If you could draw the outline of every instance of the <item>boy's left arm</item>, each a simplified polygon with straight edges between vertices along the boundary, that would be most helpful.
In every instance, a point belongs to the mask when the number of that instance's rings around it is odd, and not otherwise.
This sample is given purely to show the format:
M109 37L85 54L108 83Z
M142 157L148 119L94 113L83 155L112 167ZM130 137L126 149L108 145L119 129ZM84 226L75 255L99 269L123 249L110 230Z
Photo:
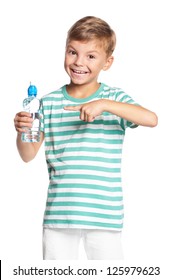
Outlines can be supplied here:
M102 99L100 100L94 101L76 106L70 106L64 107L65 110L76 111L80 111L80 119L84 121L90 122L94 121L95 118L100 115L104 112L108 112L115 115L119 116L119 117L127 120L138 125L150 127L154 127L157 125L158 121L157 115L153 112L145 108L138 105L131 104L120 102L110 100L106 99Z

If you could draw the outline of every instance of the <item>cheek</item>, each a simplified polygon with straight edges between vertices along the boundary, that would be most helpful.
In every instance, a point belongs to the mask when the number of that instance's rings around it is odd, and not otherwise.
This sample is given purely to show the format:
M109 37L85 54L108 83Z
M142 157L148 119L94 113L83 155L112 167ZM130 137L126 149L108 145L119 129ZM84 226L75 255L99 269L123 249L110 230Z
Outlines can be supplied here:
M66 68L66 60L64 60L64 68Z
M68 66L67 62L68 61L64 60L64 68L67 73Z
M66 56L65 55L64 62L64 66L67 67L69 65L70 61L70 59Z
M99 71L103 70L104 66L105 66L105 62L101 62L97 63L95 67L97 72L101 72Z
M65 68L66 67L70 66L69 65L73 63L73 58L69 56L65 56L64 61Z

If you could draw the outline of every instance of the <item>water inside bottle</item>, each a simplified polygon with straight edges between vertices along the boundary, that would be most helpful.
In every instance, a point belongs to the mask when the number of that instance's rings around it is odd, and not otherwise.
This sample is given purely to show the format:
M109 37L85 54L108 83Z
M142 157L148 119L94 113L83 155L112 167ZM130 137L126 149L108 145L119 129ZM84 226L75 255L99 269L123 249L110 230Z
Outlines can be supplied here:
M34 142L39 142L40 140L40 113L38 112L34 113L31 113L31 117L33 118L32 128L26 128L25 127L26 131L22 133L21 138L22 141L25 142L29 142L27 143Z

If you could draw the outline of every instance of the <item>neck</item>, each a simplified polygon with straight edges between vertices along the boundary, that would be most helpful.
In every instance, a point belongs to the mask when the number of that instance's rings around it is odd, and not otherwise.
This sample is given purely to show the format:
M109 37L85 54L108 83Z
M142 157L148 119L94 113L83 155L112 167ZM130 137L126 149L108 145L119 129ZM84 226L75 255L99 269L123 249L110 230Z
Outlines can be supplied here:
M87 85L76 85L72 83L70 83L70 84L66 86L67 91L69 95L75 98L86 98L90 96L97 91L100 86L100 85L101 84L96 82L95 84Z

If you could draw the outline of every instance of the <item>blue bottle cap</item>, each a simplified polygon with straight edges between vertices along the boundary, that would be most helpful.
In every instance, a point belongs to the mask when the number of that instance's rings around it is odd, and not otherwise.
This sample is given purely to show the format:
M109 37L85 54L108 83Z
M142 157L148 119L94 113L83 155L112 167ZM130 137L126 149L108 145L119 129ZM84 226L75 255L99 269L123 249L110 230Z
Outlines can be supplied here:
M32 85L30 85L28 89L28 96L36 96L37 94L37 90L36 86Z

